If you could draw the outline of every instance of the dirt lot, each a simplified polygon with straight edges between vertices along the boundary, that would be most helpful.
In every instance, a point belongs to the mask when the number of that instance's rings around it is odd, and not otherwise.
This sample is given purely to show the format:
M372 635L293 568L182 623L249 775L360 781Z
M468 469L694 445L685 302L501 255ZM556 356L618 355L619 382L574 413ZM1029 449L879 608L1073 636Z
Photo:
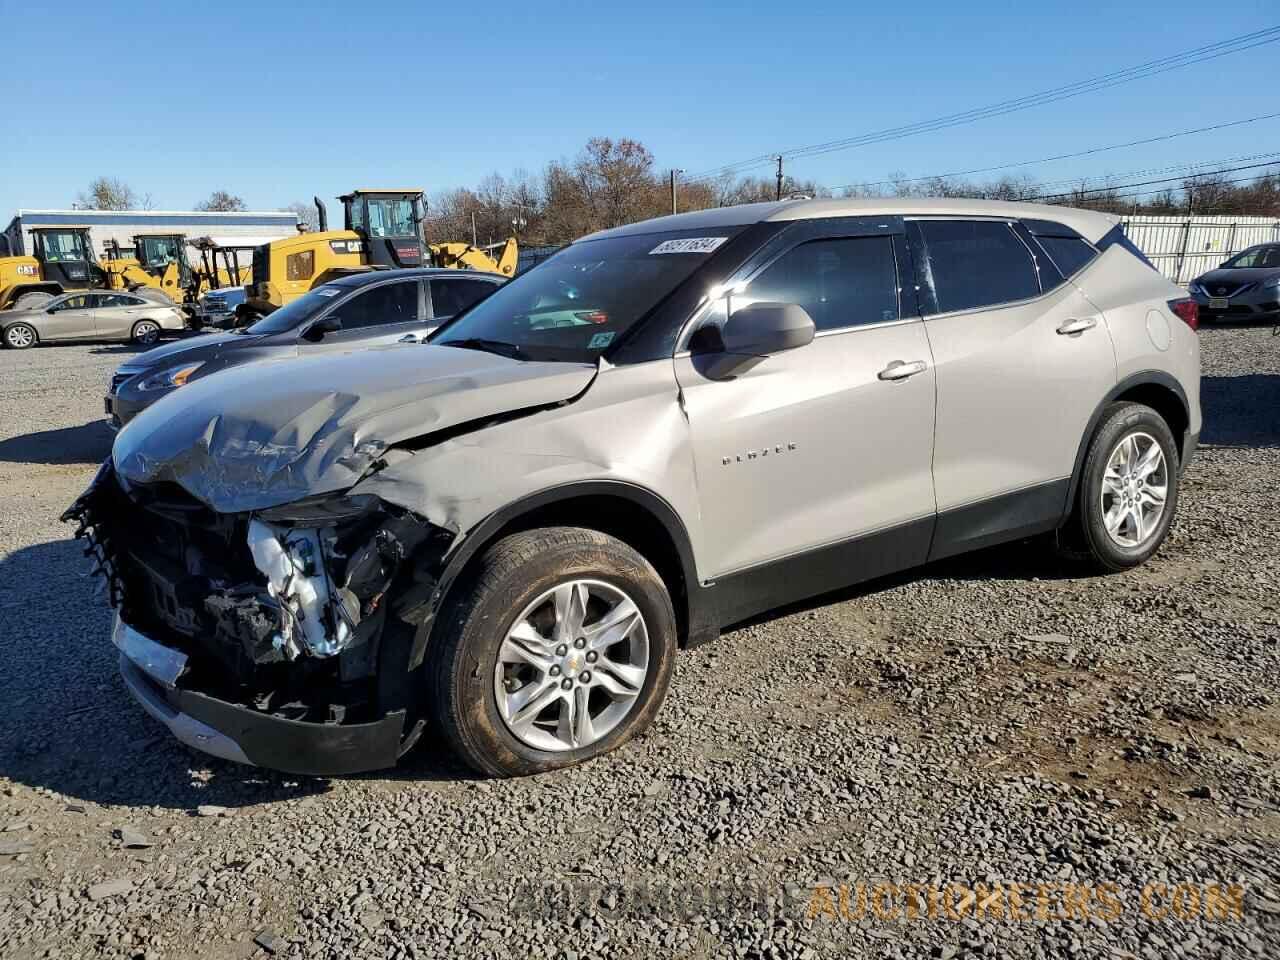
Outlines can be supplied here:
M0 352L0 639L0 957L113 957L512 956L875 957L1052 956L1171 958L1280 956L1280 381L1280 340L1261 328L1204 330L1204 446L1188 471L1173 537L1149 566L1122 576L1078 579L1030 544L992 550L836 596L741 628L680 659L670 698L654 731L619 753L572 771L513 782L478 782L428 741L394 774L330 781L290 778L208 759L175 743L125 695L108 638L109 614L59 516L111 446L99 416L106 379L130 349L95 345Z

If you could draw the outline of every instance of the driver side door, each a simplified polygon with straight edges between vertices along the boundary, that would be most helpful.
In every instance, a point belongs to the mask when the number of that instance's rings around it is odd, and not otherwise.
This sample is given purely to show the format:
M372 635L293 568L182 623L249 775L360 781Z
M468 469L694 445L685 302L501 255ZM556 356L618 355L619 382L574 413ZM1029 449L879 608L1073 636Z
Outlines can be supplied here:
M689 423L698 485L707 573L725 587L725 620L732 620L781 603L921 563L926 557L936 513L931 465L934 438L935 386L932 357L912 285L901 279L913 276L900 218L880 217L801 222L780 235L733 286L730 298L712 303L698 323L717 326L732 311L758 301L800 304L813 319L817 333L810 344L773 355L731 377L718 377L698 349L699 331L693 333L694 350L676 355L675 369Z
M78 294L54 303L48 308L54 312L45 314L39 325L42 340L91 338L95 336L94 306L95 294Z

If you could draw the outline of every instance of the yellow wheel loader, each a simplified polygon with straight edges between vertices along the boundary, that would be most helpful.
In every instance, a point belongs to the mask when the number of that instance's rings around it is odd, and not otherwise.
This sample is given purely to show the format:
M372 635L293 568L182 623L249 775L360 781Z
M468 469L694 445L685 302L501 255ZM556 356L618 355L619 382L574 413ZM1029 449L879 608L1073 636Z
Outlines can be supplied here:
M265 244L255 250L246 302L237 309L238 321L244 323L275 310L335 277L371 270L431 266L481 270L512 277L518 257L518 245L514 237L502 244L496 258L486 250L462 243L427 244L423 233L424 203L421 190L379 190L359 189L339 198L344 206L344 230L329 230L326 206L316 197L319 230Z
M0 257L0 309L35 309L62 293L70 291L113 288L113 281L94 255L87 227L62 227L36 228L30 230L34 248L31 254Z
M144 287L160 290L176 303L194 309L201 295L211 289L248 284L251 278L250 267L228 262L221 268L211 261L206 251L219 252L223 249L209 238L202 238L192 241L182 234L148 234L133 236L134 257L124 257L118 244L109 244L106 268L113 287L134 290ZM200 250L204 262L193 267L187 255L188 244ZM252 248L238 247L234 250L244 250Z

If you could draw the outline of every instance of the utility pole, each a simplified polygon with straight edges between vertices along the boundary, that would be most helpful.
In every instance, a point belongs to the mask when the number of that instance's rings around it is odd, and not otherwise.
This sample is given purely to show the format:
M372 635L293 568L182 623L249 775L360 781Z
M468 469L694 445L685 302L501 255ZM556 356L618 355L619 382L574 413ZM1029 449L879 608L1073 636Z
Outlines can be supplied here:
M677 176L685 171L681 168L673 168L670 172L670 182L671 212L673 215L677 213Z
M472 240L472 247L478 247L477 228L475 211L471 212Z
M777 165L776 180L776 199L781 200L783 180L783 157L779 155L775 157Z

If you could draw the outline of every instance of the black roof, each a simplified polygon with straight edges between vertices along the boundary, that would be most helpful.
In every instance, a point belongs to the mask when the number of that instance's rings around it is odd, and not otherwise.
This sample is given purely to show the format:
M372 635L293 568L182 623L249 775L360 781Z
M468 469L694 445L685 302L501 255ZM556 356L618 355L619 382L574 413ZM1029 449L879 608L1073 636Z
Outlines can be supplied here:
M403 278L434 276L457 276L461 274L473 275L477 278L499 281L506 281L506 277L481 271L468 271L451 268L402 268L387 270L374 270L342 276L328 281L323 285L337 285L347 287L357 287L384 280Z

